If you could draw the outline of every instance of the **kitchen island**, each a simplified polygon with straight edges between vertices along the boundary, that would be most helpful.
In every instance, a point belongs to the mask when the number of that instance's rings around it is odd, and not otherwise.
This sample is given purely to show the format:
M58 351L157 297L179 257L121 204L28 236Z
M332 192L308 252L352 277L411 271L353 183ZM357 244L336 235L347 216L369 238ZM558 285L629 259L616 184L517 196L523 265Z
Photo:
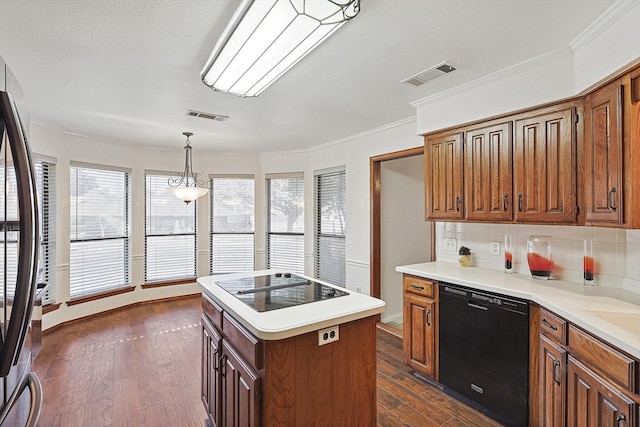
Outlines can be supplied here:
M376 316L384 310L383 301L303 276L298 276L274 269L253 272L202 277L197 280L203 291L202 341L202 399L209 416L208 425L219 426L245 425L252 426L376 425Z

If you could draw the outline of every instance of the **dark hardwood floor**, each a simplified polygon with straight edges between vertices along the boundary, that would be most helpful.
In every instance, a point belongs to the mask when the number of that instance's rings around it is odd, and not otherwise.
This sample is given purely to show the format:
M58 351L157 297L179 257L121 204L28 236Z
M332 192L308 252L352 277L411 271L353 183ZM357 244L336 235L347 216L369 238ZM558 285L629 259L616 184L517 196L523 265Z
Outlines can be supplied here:
M66 325L61 328L45 334L41 351L36 360L35 369L43 384L44 402L39 425L48 427L151 426L203 426L206 415L200 399L200 297L195 297L139 305L104 314ZM495 426L499 425L461 403L450 398L439 390L415 378L402 362L401 339L378 329L378 426Z

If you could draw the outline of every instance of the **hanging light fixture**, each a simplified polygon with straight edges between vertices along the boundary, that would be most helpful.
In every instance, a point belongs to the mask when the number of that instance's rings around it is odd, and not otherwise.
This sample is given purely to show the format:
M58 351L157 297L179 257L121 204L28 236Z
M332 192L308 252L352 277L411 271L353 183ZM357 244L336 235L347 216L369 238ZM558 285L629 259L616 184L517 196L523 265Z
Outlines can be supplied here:
M307 54L320 44L343 25L358 14L360 10L360 0L244 0L233 15L232 19L217 42L201 74L204 84L217 91L244 97L257 96Z
M184 172L177 177L168 179L168 192L172 194L187 204L208 193L208 189L204 187L204 182L197 179L197 174L194 173L192 169L192 158L190 142L189 138L194 134L190 132L182 132L187 138L185 148L185 167Z

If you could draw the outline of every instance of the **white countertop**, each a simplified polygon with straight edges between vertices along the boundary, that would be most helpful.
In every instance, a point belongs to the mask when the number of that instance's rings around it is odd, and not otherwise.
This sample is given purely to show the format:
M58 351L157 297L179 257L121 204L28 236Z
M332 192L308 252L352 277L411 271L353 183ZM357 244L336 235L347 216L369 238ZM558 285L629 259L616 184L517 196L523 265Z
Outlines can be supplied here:
M462 267L457 264L444 262L431 262L396 267L396 271L418 276L525 299L535 302L598 336L604 340L640 359L640 295L629 291L599 286L586 286L577 283L558 280L541 281L522 274L507 274L498 270L475 267Z
M216 284L216 281L253 277L271 274L284 271L278 270L262 270L253 272L199 277L197 281L204 293L220 305L257 337L261 339L270 340L282 339L367 317L381 313L384 309L385 304L382 300L361 294L352 292L346 288L335 286L319 280L300 275L298 275L348 293L348 295L329 300L320 301L264 312L258 312Z

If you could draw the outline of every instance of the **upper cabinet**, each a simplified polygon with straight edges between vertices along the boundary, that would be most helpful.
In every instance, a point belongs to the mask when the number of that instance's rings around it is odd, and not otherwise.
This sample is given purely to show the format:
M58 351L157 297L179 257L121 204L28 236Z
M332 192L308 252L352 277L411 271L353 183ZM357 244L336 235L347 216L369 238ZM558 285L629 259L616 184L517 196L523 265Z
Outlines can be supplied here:
M458 220L504 222L524 222L566 224L577 223L576 194L576 122L578 102L568 102L462 128L449 132L425 137L425 172L426 220Z
M585 113L584 146L584 184L585 224L611 227L640 228L640 86L640 68L630 72L587 95L584 102Z
M425 187L426 219L442 220L446 219L453 220L463 219L462 196L463 171L462 166L462 141L463 135L460 133L439 134L431 138L425 138Z
M571 224L576 222L576 113L577 103L567 103L546 111L529 113L523 118L515 121L514 188L515 220L519 222L552 223L564 223Z
M509 221L512 217L512 126L511 121L472 129L465 133L464 154L464 171L463 178L464 182L465 218L471 220Z

